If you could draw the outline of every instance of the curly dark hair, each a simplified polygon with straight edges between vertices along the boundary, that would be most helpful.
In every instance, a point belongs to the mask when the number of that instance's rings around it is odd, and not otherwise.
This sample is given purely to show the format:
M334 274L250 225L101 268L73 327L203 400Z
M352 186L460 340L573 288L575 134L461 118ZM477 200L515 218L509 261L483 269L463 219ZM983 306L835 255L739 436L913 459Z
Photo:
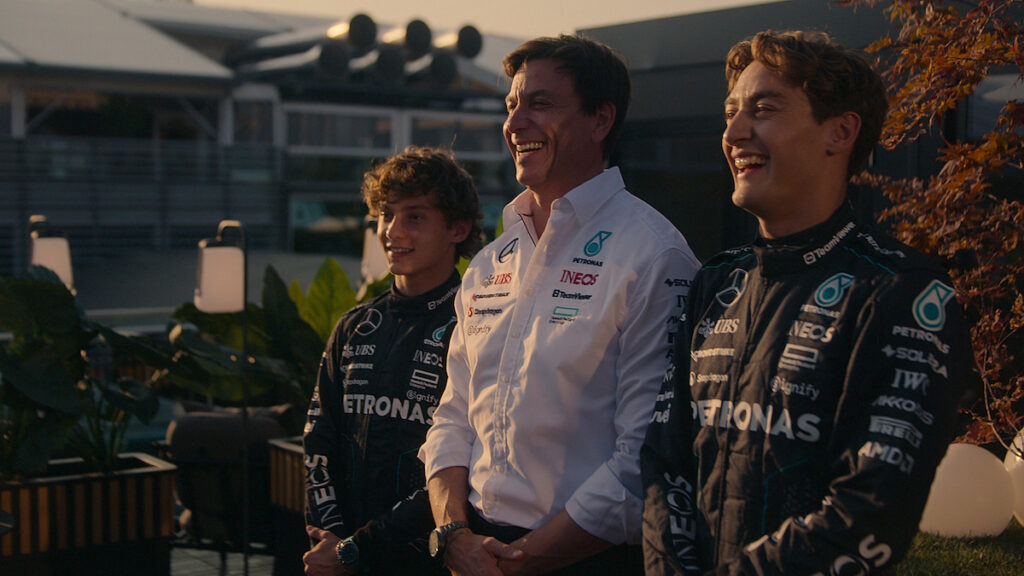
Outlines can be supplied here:
M470 234L456 246L457 257L471 258L482 245L482 218L481 205L473 179L465 169L457 163L451 150L432 147L409 146L402 152L387 158L365 173L361 193L372 217L377 218L389 197L403 199L425 195L432 195L449 228L457 222L467 221L471 223Z
M750 40L739 42L730 49L726 62L726 74L729 92L733 89L741 74L752 62L757 61L792 85L800 87L808 97L814 117L819 123L848 111L856 112L861 117L861 127L848 164L848 174L852 176L862 165L877 144L888 109L884 82L862 55L835 42L824 32L787 31L783 32L762 31Z
M615 145L629 107L631 87L629 73L621 55L608 46L579 34L571 35L562 34L557 37L540 37L527 41L508 54L503 61L504 72L512 79L527 61L549 59L559 61L558 69L566 71L573 76L575 90L580 97L583 111L589 115L595 114L599 106L607 101L615 107L614 123L603 143L603 157L608 160Z

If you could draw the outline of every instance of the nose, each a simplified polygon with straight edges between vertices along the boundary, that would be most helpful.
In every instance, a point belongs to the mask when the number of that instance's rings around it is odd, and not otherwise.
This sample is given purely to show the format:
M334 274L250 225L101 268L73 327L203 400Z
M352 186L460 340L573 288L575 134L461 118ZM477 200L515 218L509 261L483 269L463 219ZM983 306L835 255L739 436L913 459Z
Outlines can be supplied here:
M751 127L748 116L744 111L738 111L727 121L722 137L724 143L733 146L750 138Z
M522 107L516 106L509 109L507 113L507 117L504 124L505 131L510 134L517 132L523 128L526 124L525 115Z

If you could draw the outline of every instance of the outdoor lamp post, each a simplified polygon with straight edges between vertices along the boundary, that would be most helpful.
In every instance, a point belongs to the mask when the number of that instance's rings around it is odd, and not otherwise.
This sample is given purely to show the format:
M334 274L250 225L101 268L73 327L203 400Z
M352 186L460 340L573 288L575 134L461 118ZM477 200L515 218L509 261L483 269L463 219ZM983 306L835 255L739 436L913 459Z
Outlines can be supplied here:
M44 215L32 215L29 220L30 242L30 265L36 265L43 266L52 270L73 294L73 276L69 243L66 237L52 229Z
M248 355L247 270L244 229L238 220L221 220L216 237L201 240L198 245L197 280L194 295L194 304L199 311L209 313L241 313L242 331L242 378L243 403L241 412L242 428L242 525L243 573L248 576L249 542L249 493L250 481L248 408L250 399L250 393L246 371L251 360Z

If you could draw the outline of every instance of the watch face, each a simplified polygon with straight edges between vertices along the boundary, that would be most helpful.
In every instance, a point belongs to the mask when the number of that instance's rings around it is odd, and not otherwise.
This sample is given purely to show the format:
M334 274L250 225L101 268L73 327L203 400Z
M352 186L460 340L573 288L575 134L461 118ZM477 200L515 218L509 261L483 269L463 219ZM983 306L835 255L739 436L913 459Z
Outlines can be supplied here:
M435 557L438 555L441 544L441 540L438 529L434 529L429 533L428 542L428 550L431 557Z
M359 550L357 545L351 540L340 542L336 550L339 563L343 565L356 565L359 561Z

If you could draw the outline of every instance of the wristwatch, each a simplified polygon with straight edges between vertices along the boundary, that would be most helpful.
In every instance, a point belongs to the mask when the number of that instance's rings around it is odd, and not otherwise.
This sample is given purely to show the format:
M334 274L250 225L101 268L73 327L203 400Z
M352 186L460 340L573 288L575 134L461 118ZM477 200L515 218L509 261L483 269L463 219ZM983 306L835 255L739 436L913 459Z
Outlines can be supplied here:
M431 557L438 557L444 555L448 535L457 530L464 528L468 528L468 523L464 521L455 521L436 528L430 532L428 540L428 550Z
M339 565L350 566L356 568L362 568L363 564L359 560L359 549L356 543L350 537L343 540L339 541L335 548Z

